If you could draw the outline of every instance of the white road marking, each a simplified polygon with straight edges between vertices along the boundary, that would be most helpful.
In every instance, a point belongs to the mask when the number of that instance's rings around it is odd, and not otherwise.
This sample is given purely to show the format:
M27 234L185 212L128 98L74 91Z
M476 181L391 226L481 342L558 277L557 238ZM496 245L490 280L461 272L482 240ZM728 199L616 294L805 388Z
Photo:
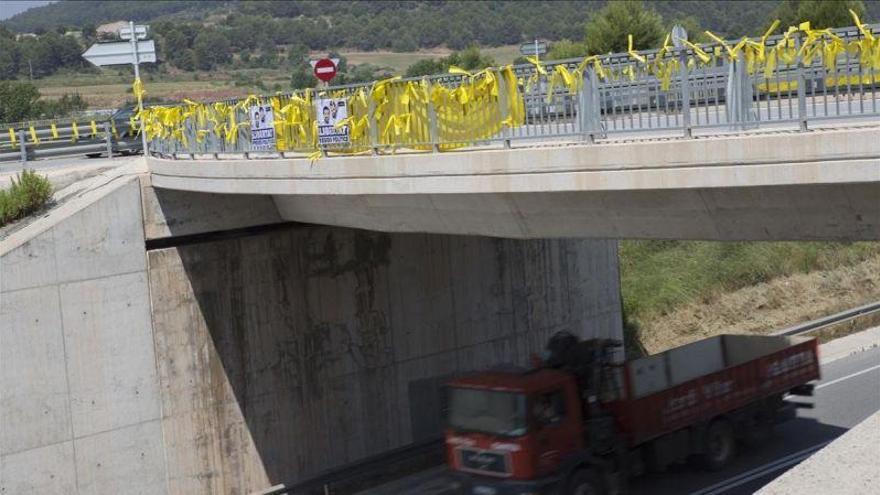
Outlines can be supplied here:
M880 369L880 365L876 365L871 367L845 376L831 381L829 382L820 384L815 387L814 390L817 390L861 375L875 370Z
M831 440L829 440L786 456L769 463L739 474L738 475L692 493L689 495L715 495L720 494L766 475L802 461L831 442Z
M830 440L786 456L712 485L691 493L691 495L717 495L725 492L778 470L799 463L832 441ZM879 369L880 365L876 365L815 386L815 391Z

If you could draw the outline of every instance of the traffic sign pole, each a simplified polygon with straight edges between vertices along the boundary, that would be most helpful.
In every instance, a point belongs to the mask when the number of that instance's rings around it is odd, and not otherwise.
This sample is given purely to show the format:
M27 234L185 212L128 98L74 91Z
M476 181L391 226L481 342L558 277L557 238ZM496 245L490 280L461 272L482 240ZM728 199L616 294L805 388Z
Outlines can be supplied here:
M130 20L129 25L131 33L131 45L134 58L133 62L135 78L135 82L140 80L139 69L138 38L138 33L136 32L134 22ZM148 146L148 142L146 136L145 119L143 116L143 106L142 97L140 94L136 94L138 109L138 113L141 123L141 135L144 157L149 157Z

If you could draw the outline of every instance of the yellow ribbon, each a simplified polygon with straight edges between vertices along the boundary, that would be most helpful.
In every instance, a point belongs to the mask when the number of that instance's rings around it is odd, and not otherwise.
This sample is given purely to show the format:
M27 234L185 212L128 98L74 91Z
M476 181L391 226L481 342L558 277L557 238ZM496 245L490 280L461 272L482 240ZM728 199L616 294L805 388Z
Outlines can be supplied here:
M58 139L59 137L58 131L55 123L53 121L50 126L52 137L54 139Z
M73 136L72 137L72 141L76 142L79 138L79 132L78 125L76 121L73 121L71 125L72 127L72 132Z
M31 137L31 140L32 144L37 144L41 143L36 133L35 127L32 124L29 128L29 132Z
M628 48L627 53L634 59L642 63L646 63L646 58L638 53L634 50L633 41L633 35L629 33L628 38Z
M143 96L145 96L146 92L143 84L140 78L136 78L132 86L133 93L138 101L139 107L142 103Z
M9 127L8 131L10 138L10 140L12 147L16 147L17 143L17 139L15 129Z
M96 122L93 119L90 123L91 129L91 137L96 137L98 133Z

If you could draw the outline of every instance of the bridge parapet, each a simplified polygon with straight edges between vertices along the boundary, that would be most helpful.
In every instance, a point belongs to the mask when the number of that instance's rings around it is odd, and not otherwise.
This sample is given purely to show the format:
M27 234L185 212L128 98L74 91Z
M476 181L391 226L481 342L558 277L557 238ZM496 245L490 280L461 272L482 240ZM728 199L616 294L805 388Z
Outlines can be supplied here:
M862 25L833 31L791 30L780 36L768 36L737 49L727 42L619 54L484 70L473 75L463 71L418 79L394 79L365 84L209 103L150 109L147 128L154 153L167 157L238 154L248 157L268 152L275 157L307 156L312 158L363 153L388 154L406 150L437 152L477 147L509 147L548 142L593 142L616 138L633 139L710 134L726 131L795 129L802 131L826 121L880 118L880 68L867 53L876 50L880 25ZM327 125L346 135L336 144L320 144L319 130L325 122L316 102L337 102L347 110ZM272 114L267 130L274 131L274 140L254 139L254 108L262 120L268 112Z

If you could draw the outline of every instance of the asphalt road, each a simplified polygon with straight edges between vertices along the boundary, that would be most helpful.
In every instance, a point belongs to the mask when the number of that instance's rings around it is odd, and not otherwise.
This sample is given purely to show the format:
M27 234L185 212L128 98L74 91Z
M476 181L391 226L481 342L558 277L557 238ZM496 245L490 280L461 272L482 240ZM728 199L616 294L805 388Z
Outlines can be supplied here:
M880 409L880 348L873 348L822 366L822 377L812 398L796 398L801 402L813 402L814 409L800 409L796 419L778 426L772 439L762 446L746 452L741 450L736 460L724 470L712 473L704 472L688 466L675 467L665 473L648 475L634 480L630 490L633 495L728 495L751 494L789 469L832 440ZM436 468L381 487L365 491L362 495L406 494L417 495L450 495L454 493L449 487L441 468Z

